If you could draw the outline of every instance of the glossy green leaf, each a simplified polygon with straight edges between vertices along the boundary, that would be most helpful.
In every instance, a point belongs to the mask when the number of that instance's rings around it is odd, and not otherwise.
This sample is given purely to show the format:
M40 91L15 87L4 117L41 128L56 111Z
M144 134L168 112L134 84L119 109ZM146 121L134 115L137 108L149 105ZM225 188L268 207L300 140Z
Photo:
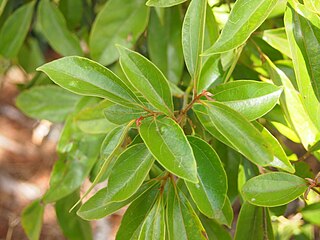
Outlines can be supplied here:
M104 109L104 114L106 119L109 121L118 125L121 125L129 122L142 116L144 116L148 114L148 112L147 112L141 108L138 108L128 107L116 104L114 104Z
M124 105L131 106L139 101L120 79L109 70L101 65L86 58L78 57L65 57L46 64L38 68L38 70L42 71L48 75L54 82L66 89L81 95L102 97L110 100L110 101Z
M193 108L203 126L214 136L218 136L219 140L236 149L254 163L261 166L268 166L273 159L273 154L272 149L268 142L263 137L261 133L247 120L240 114L222 103L214 102L205 102L204 105L200 104L196 104ZM216 133L218 130L218 135Z
M228 240L232 240L230 233L226 230L226 228L221 225L214 220L212 219L210 219L202 215L201 214L200 219L207 234L208 238L208 240L221 240L219 239Z
M315 204L308 205L302 209L301 214L302 212L303 219L313 224L320 226L320 204L319 202L317 203L313 203Z
M169 7L180 4L186 1L187 0L148 0L146 4L147 6L158 7Z
M318 13L319 15L320 13L320 2L316 0L304 0L303 3L304 1L304 5L312 11L314 11Z
M238 195L238 179L239 165L241 161L242 161L244 157L238 152L220 142L216 142L214 145L214 148L219 156L222 162L227 176L228 181L227 193L230 200L233 203Z
M79 41L75 35L68 30L66 21L62 13L61 13L56 5L48 0L43 0L39 2L37 18L41 27L41 31L49 43L52 48L59 53L64 56L71 55L83 55L82 49L81 49Z
M1 29L0 34L0 53L7 58L11 58L15 57L18 53L26 37L29 30L32 19L34 8L35 1L31 1L30 3L25 4L21 7L17 9L14 13L7 18L4 24Z
M113 105L115 105L113 103L107 100L104 100L100 102L91 106L85 108L75 115L74 120L79 128L84 132L86 133L93 134L98 134L107 133L114 129L114 128L118 126L114 124L107 120L104 115L104 109Z
M59 3L59 8L63 14L66 20L69 29L74 29L80 26L81 25L81 21L84 14L84 6L83 1L79 0L69 1L71 0L60 0Z
M221 224L223 224L231 228L233 220L234 215L233 212L232 206L230 201L228 197L226 197L223 207L217 214L214 218L216 220Z
M166 76L168 80L176 84L180 82L181 77L183 68L183 57L181 41L181 31L182 23L179 9L177 6L172 8L168 8L164 10L164 20L162 23L156 12L154 10L151 14L148 30L148 50L151 61L156 65L157 65L162 72Z
M173 105L171 93L169 86L168 81L159 69L151 62L140 54L123 47L119 46L120 59L120 63L122 68L128 79L131 83L149 102L152 105L160 111L172 117Z
M165 230L165 212L163 200L163 197L159 197L157 201L146 217L144 223L142 224L140 234L138 239L141 240L150 239L165 240L166 233Z
M269 217L269 212L267 208L260 207L252 205L247 202L244 202L241 207L237 224L237 226L234 240L258 240L266 239L270 240L274 239L270 216Z
M216 217L223 207L226 198L227 190L227 178L221 162L217 154L209 144L202 140L203 139L189 136L188 140L193 150L194 155L197 163L197 168L199 183L195 184L186 181L186 185L194 201L201 212L207 216L211 218Z
M106 179L110 174L113 166L116 160L117 155L124 140L128 130L128 126L120 126L113 129L113 130L109 132L102 143L100 150L100 155L98 160L95 164L91 172L91 176L92 182L100 182ZM99 178L101 179L98 179L98 175L100 175Z
M262 206L271 207L283 205L288 203L299 197L307 188L305 180L297 176L286 173L275 172L265 174L252 178L246 182L242 189L242 194L245 199L250 203L255 205Z
M30 204L23 210L21 219L21 223L26 234L30 240L38 240L40 236L41 229L43 220L44 208L44 204L40 202L42 201L40 200L36 200Z
M188 70L192 78L197 78L200 72L202 64L202 58L200 55L203 51L204 43L205 25L207 1L205 0L192 0L188 8L183 22L182 31L182 44L184 57L186 64Z
M68 114L72 112L80 98L80 97L65 90L57 86L51 85L45 86L38 86L34 87L29 90L24 91L17 97L16 102L17 107L23 112L27 115L33 118L41 119L45 119L54 122L61 122L65 120Z
M286 171L294 174L295 170L294 168L291 164L286 154L278 141L267 129L257 122L254 122L253 125L261 132L263 136L268 142L272 147L274 154L274 160L269 165Z
M148 214L152 208L157 198L159 193L159 189L153 188L148 191L141 196L132 203L127 210L122 219L121 224L116 236L116 240L120 240L125 239L129 240L138 239L139 234L143 223Z
M93 169L93 173L92 175L94 178L93 182L87 191L83 195L79 201L75 203L71 210L73 210L91 191L99 182L106 179L109 175L116 161L116 156L119 150L122 145L125 138L133 122L131 122L125 126L120 126L111 131L106 137L101 145L100 156Z
M153 157L145 145L141 143L132 146L126 149L118 158L113 168L109 178L108 183L107 194L112 196L111 201L115 201L117 202L124 201L135 193L144 181L152 166L154 161Z
M145 29L148 22L149 14L149 8L145 6L145 0L133 0L129 1L124 4L122 0L109 0L104 6L95 19L91 32L89 42L91 53L91 57L95 60L104 65L109 65L118 59L119 55L117 50L114 44L120 44L127 47L132 48L141 34L142 34Z
M147 146L152 154L158 161L161 165L174 174L188 181L196 183L198 182L197 176L197 172L196 161L193 154L192 149L182 129L175 121L170 118L165 117L163 118L149 118L142 120L139 129L140 134L144 142Z
M188 239L197 240L206 239L206 234L204 229L198 217L192 208L191 204L190 204L185 196L177 189L175 189L171 186L169 189L167 199L167 223L168 239L173 240L177 239L181 239L185 240Z
M92 167L97 159L101 142L101 138L94 136L84 136L81 140L74 143L74 150L70 152L60 156L59 160L55 164L51 174L50 181L50 187L46 193L43 199L46 203L54 202L62 198L75 191L82 184L85 179L89 174Z
M280 104L287 118L295 130L304 146L307 149L315 143L317 139L318 130L310 118L307 112L302 103L301 97L294 87L291 82L288 78L280 69L276 68L274 64L267 58L265 65L268 71L273 82L277 85L282 85L284 88L284 93L280 99Z
M320 139L319 141L312 146L311 146L309 150L310 152L314 152L320 150Z
M213 97L216 101L222 102L226 105L242 114L250 121L254 120L264 115L272 109L277 103L282 92L282 88L276 86L272 84L254 81L244 80L239 80L229 83L220 85L212 89Z
M278 28L274 29L270 29L263 31L261 35L262 39L268 43L271 46L276 49L290 58L291 58L291 53L288 40L286 35L285 28Z
M220 56L212 56L204 63L201 69L199 80L197 83L197 91L199 95L203 91L201 90L206 90L210 89L213 85L218 85L216 84L222 83L223 79L224 72Z
M249 1L245 0L238 0L234 5L231 12L227 22L223 29L219 38L212 47L205 51L204 55L210 55L229 51L236 48L245 43L252 33L263 23L270 13L276 4L278 0L253 0Z
M303 103L311 119L318 128L319 130L320 122L320 114L319 116L320 108L320 64L318 60L318 57L320 53L320 17L316 14L309 11L302 5L294 1L290 3L285 13L284 21L291 51L294 68L299 90L301 94Z
M29 73L33 73L36 69L36 68L45 63L44 55L43 54L38 42L35 38L32 37L28 37L25 42L22 46L18 54L18 58L19 64L23 67L25 71ZM29 60L32 59L32 61Z
M215 42L219 37L220 31L220 27L216 19L215 14L210 6L210 2L208 1L209 6L207 6L206 11L205 27L204 42L204 49L206 49L213 45Z
M80 195L77 189L75 192L59 200L55 204L55 208L58 221L64 235L66 237L71 240L93 240L92 233L90 223L84 220L77 216L76 212L69 212L70 209L75 202L79 199Z
M110 215L120 209L129 204L133 201L138 198L147 191L152 188L154 192L154 190L160 188L160 184L154 181L150 181L145 183L140 187L136 193L126 200L121 202L111 202L110 200L112 196L106 194L108 187L104 188L100 190L81 206L77 213L81 218L88 220L93 220L102 218Z

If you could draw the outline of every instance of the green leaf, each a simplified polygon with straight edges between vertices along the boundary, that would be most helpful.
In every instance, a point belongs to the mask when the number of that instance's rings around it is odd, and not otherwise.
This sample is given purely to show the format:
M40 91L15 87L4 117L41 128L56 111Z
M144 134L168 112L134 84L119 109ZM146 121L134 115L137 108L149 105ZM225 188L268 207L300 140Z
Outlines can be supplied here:
M40 236L41 229L43 220L44 208L44 204L40 202L42 201L40 200L36 200L30 204L23 210L22 214L21 223L26 234L30 240L38 240Z
M134 194L142 184L150 170L152 165L153 165L154 159L145 145L142 143L131 146L128 148L118 157L110 175L108 182L107 195L112 195L111 200L109 201L113 201L120 202L125 200Z
M122 0L109 0L104 6L95 19L91 32L89 42L91 53L91 57L95 60L104 65L108 65L117 60L119 56L115 44L120 44L130 48L132 48L147 26L149 15L149 8L145 6L145 0L133 0L129 1L124 4Z
M228 197L226 197L225 200L224 204L222 209L218 211L216 215L214 217L215 220L219 222L219 223L228 226L230 229L232 224L234 215L233 212L232 206Z
M234 5L231 12L227 22L223 29L219 38L212 47L205 51L204 55L210 55L229 51L238 47L247 41L251 34L263 23L270 13L276 4L278 0L253 0L249 1L245 0L238 0Z
M208 240L221 240L219 239L228 240L232 240L232 239L229 232L221 225L214 220L212 219L210 219L202 215L201 214L200 219L204 227L208 237Z
M208 47L212 46L219 37L220 32L220 28L218 23L216 20L215 15L212 8L210 6L210 2L208 2L209 6L207 6L206 11L205 27L204 42L204 49L208 48Z
M131 204L124 215L122 219L121 224L116 236L116 240L122 240L124 239L129 240L138 239L139 234L143 223L148 214L152 208L159 194L159 189L155 188L152 188L137 199Z
M102 144L101 149L100 158L97 162L93 171L94 179L92 184L79 200L72 208L70 211L74 209L91 191L100 181L106 179L109 175L113 166L114 166L116 160L115 157L118 153L118 151L122 145L127 133L129 130L133 122L130 122L128 125L116 128L107 135Z
M227 178L221 162L218 155L210 145L204 141L199 138L189 136L188 140L193 150L194 155L197 163L197 168L199 183L195 184L186 181L186 185L194 201L201 212L207 216L211 218L217 217L218 213L220 213L225 201L227 192Z
M165 77L157 67L151 62L140 54L123 47L119 46L120 59L120 63L122 68L128 79L131 83L154 107L168 115L172 117L173 105L171 93L167 79Z
M259 123L254 121L253 125L261 132L263 136L268 142L272 147L274 154L274 160L269 165L286 171L292 173L296 172L294 168L291 164L286 154L277 139L264 127Z
M320 150L320 140L312 146L310 147L309 152L315 152L319 150Z
M151 192L160 188L160 184L154 181L150 181L143 184L134 195L124 201L120 202L111 202L110 200L112 196L106 194L108 187L104 188L100 190L81 206L77 213L81 218L88 220L93 220L101 218L110 215L120 209L129 204L138 198L147 191L152 188Z
M102 143L100 150L100 155L98 160L94 166L91 172L91 178L93 182L100 182L106 179L107 179L111 172L112 168L115 163L117 155L120 150L121 145L122 145L128 130L129 130L128 126L120 126L113 129L113 130L109 132ZM103 174L99 178L99 181L97 176Z
M56 5L48 0L43 0L39 2L37 18L41 27L41 31L50 44L54 50L64 56L71 55L83 55L82 49L81 49L79 41L75 35L68 30L66 21L63 15L59 10Z
M172 240L177 239L193 239L195 240L206 239L206 234L204 229L198 217L194 211L191 205L186 198L178 189L174 189L171 185L168 192L167 203L167 223L168 239ZM179 193L175 192L179 191Z
M223 79L224 71L221 63L221 59L220 56L212 56L204 63L201 69L199 80L197 83L198 84L197 89L197 93L199 94L204 90L211 89L212 85L216 85L220 83L222 83Z
M127 123L142 116L144 116L148 114L149 113L140 108L136 108L123 106L118 104L114 104L104 109L104 115L107 120L118 125L126 124Z
M54 202L62 198L75 191L82 183L89 174L98 156L100 144L101 144L101 138L94 136L85 136L80 140L76 141L73 146L74 150L70 151L70 152L60 156L60 158L55 164L51 174L50 181L50 188L46 193L43 199L46 203Z
M34 8L35 1L31 1L30 3L25 4L8 17L5 22L1 29L0 34L0 53L7 58L11 58L15 57L18 53L28 33L32 19Z
M197 172L196 161L193 154L192 149L182 129L175 121L170 118L165 117L163 118L149 118L142 120L139 130L141 136L144 142L147 146L152 154L158 161L161 165L174 174L188 181L196 183L198 182L197 176Z
M113 103L107 100L104 100L100 102L91 106L85 108L75 115L74 120L81 131L82 131L89 134L98 134L107 133L114 129L114 128L118 126L110 122L105 118L104 113L104 109L106 108L114 105Z
M277 28L275 29L270 29L263 31L261 35L262 39L268 43L271 46L276 49L290 58L292 58L288 40L286 35L285 28Z
M251 240L266 239L270 240L274 239L272 227L268 209L267 208L259 207L252 205L247 202L244 202L241 207L238 220L237 225L235 236L235 240Z
M264 115L272 109L277 103L282 92L282 88L276 86L272 84L254 81L244 80L238 80L230 83L220 85L216 87L211 91L213 94L213 98L217 101L223 102L226 105L242 114L250 121L254 120Z
M60 0L59 3L59 8L63 14L66 19L67 24L69 28L70 29L74 29L80 26L81 24L82 18L84 15L84 5L82 1L78 0L74 1L64 0Z
M217 153L219 156L223 164L227 177L228 187L227 186L228 191L227 193L229 198L231 202L234 202L238 195L238 179L239 165L242 160L244 157L238 152L220 142L217 141L214 145L214 149L216 149Z
M148 30L148 51L151 61L162 71L169 81L176 84L180 82L181 77L183 68L183 57L181 41L181 32L182 24L181 19L180 12L178 7L164 9L164 22L161 22L161 20L155 11L151 11L151 15Z
M25 42L22 46L18 54L18 58L19 64L23 67L25 71L29 73L33 73L36 69L36 68L45 63L44 55L43 54L42 50L39 45L38 41L34 38L32 37L28 37ZM32 61L29 60L32 59Z
M293 60L294 68L299 90L302 96L303 103L311 119L318 128L319 130L320 122L320 114L319 116L320 108L320 64L318 60L318 57L320 53L320 17L314 13L307 10L303 5L291 1L285 13L285 25Z
M204 43L205 25L207 1L205 0L192 0L188 8L183 22L182 31L182 44L184 57L186 64L188 70L192 78L198 78L202 64L202 58L200 55L203 51ZM197 84L194 85L197 86Z
M295 130L304 146L307 149L315 143L317 139L318 130L310 118L302 103L301 97L294 87L291 82L288 78L280 69L276 68L274 64L267 58L266 59L265 65L268 71L273 82L277 85L283 85L284 89L284 93L280 99L280 104L287 118Z
M66 197L59 200L55 203L55 207L57 219L65 237L66 237L70 240L89 240L93 239L92 234L90 223L84 220L77 216L75 212L68 212L72 206L80 197L79 190L77 190Z
M237 112L222 103L214 102L204 102L205 105L195 104L193 108L203 126L215 137L229 146L237 150L254 163L261 166L268 166L273 160L273 156L272 149L268 142L264 139L261 133L247 120Z
M159 197L157 201L146 217L141 227L140 235L139 236L138 240L151 239L164 240L166 235L165 228L165 211L163 203L163 196Z
M113 102L128 106L132 106L139 102L139 101L120 79L109 70L101 65L86 58L71 56L73 57L65 57L46 64L38 68L38 70L42 71L48 75L54 82L66 89L81 95L102 97L108 99Z
M320 226L320 204L319 202L317 203L313 203L315 204L308 205L302 209L301 214L302 212L303 219L313 224Z
M146 5L152 7L150 6L155 7L169 7L180 4L186 1L187 0L148 0L146 4Z
M253 178L246 182L242 189L242 194L245 199L250 203L258 206L262 206L271 207L283 205L288 203L292 201L301 195L307 189L307 185L304 179L291 174L278 172L264 174Z
M62 88L58 86L52 85L48 85L44 86L37 86L23 92L17 97L16 102L17 107L24 113L30 117L38 119L45 119L54 122L62 122L66 119L67 115L73 111L80 97L67 91Z
M71 115L69 116L68 116L66 120L63 128L61 132L59 140L57 144L57 153L62 153L60 154L66 153L71 151L74 145L74 140L77 138L74 136L78 135L75 132L76 128L78 130L73 123L73 116Z
M9 0L1 0L0 3L0 18L2 14L4 9L5 9L6 5L8 1Z
M319 15L320 13L320 2L316 0L304 0L303 3L304 1L304 5L312 11L314 11L318 13Z

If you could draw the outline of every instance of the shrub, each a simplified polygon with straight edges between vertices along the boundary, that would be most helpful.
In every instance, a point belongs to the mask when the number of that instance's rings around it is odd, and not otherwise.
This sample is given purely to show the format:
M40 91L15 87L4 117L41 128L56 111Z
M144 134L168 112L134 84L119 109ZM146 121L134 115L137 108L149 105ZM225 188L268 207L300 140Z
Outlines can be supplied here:
M32 203L23 211L22 222L29 239L39 239L45 204L55 204L57 217L65 236L71 239L92 239L89 221L107 216L128 205L116 239L231 239L230 232L235 232L234 239L288 239L294 234L304 239L312 239L313 226L319 225L319 176L307 170L305 160L312 155L320 160L320 60L320 6L316 0L297 1L257 0L217 1L191 0L71 1L2 1L0 9L1 16L0 51L4 60L19 65L34 76L31 82L21 87L23 90L17 99L17 105L27 116L65 124L57 148L59 157L52 171L49 188L42 198ZM295 222L283 229L286 220L283 215L302 213L304 224ZM286 144L289 140L304 146L305 154L298 157ZM80 196L80 187L88 177L93 184ZM234 212L231 205L236 206L241 201L240 214L235 210L237 226L234 230ZM97 183L108 181L107 186L92 194ZM45 56L58 58L46 63ZM92 197L83 203L83 199L91 193ZM291 201L300 201L300 205L293 205ZM292 207L285 213L290 202Z

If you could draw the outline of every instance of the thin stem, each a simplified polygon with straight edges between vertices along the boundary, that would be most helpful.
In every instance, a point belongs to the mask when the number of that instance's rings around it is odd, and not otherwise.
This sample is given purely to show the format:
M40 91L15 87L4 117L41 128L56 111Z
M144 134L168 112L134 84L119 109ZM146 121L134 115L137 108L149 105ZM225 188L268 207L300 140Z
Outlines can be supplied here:
M204 96L208 99L212 100L214 100L209 98L213 95L211 93L206 91L207 90L203 90L200 94L195 96L193 99L186 107L182 109L178 117L177 118L177 122L180 124L188 111L192 108L195 103L200 100L200 98Z

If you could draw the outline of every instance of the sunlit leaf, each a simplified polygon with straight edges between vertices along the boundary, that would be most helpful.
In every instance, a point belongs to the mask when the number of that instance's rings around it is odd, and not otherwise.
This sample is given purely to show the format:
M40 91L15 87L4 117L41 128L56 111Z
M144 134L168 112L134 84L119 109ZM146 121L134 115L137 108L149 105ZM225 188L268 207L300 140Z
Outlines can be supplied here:
M305 180L297 176L285 173L277 172L264 174L253 178L246 182L242 189L242 193L244 198L250 203L254 205L261 206L271 207L283 205L288 203L299 197L307 188Z

